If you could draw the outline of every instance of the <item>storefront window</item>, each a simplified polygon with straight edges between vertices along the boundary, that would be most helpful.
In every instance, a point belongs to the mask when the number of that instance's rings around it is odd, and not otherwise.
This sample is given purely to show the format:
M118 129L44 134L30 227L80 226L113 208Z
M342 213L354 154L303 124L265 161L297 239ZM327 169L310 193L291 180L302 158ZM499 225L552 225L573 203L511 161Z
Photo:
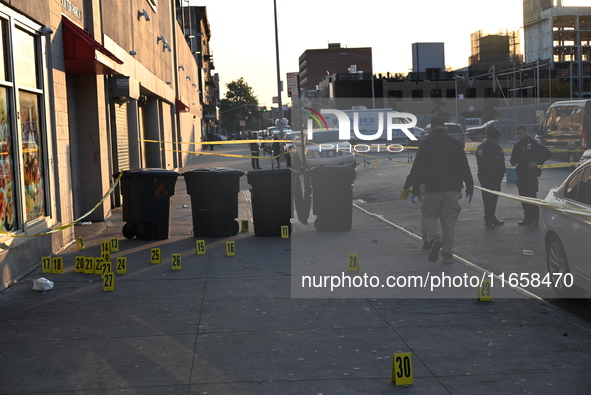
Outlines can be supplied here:
M12 151L12 143L13 139L8 101L7 90L0 87L0 231L12 231L16 226L15 204L14 175L14 159Z
M25 221L30 221L45 215L44 178L42 148L42 137L39 130L38 107L38 99L37 95L20 90L19 95L20 118L22 135L22 159L24 175L25 195Z
M6 20L0 20L0 81L6 80L6 64L7 54L5 53L7 46L5 43L6 35L5 30L6 24Z
M26 32L19 29L14 29L15 47L15 76L18 84L33 88L38 88L38 78L36 57L35 40L34 36Z

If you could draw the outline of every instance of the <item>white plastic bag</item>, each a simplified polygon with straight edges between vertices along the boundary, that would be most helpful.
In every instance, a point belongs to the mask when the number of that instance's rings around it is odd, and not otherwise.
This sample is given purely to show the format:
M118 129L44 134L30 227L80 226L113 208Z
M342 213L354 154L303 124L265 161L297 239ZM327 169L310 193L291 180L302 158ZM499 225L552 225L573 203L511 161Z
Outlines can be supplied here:
M33 279L33 290L39 291L43 292L48 291L53 289L54 283L51 281L43 277L39 277L41 278Z

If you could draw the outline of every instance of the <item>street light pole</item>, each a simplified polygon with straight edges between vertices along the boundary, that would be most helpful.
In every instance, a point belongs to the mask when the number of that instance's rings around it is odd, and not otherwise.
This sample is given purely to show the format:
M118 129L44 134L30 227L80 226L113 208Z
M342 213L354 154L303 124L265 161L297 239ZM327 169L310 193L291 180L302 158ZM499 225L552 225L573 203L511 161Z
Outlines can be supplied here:
M280 70L279 51L278 33L277 12L276 0L274 0L274 14L275 30L276 52L277 81L278 95L278 108L279 124L277 125L279 129L279 137L282 141L284 139L283 124L283 112L281 96L282 91ZM284 153L283 144L279 144L280 148L280 168L285 168L287 167L285 158Z
M454 76L455 92L455 101L456 119L456 123L459 123L459 113L458 88L457 82L458 78L458 76Z

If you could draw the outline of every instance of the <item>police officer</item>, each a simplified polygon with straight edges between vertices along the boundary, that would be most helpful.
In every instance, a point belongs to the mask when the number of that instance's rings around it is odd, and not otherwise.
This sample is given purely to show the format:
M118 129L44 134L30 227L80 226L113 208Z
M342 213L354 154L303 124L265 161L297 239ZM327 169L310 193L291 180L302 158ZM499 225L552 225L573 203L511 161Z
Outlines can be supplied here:
M538 167L550 158L551 154L549 150L543 146L541 142L528 136L525 126L519 126L516 131L516 135L519 140L514 146L510 159L510 163L516 166L516 172L517 178L516 183L518 190L520 196L531 197L535 198L538 191L538 178L541 174L541 168ZM531 225L538 226L539 216L539 208L537 206L522 202L524 214L524 219L518 222L519 225Z
M252 159L251 160L252 168L255 169L261 169L260 165L259 164L260 148L260 143L254 142L250 142L249 145ZM252 134L252 138L253 140L257 140L258 138L257 134L256 132Z
M499 141L502 133L496 128L491 128L486 132L487 138L483 143L478 146L476 153L476 157L478 168L478 178L482 187L490 190L501 191L501 183L506 171L503 149L499 145ZM484 207L484 213L485 227L491 229L497 226L502 226L504 222L497 219L495 214L497 205L498 195L482 191L482 196Z

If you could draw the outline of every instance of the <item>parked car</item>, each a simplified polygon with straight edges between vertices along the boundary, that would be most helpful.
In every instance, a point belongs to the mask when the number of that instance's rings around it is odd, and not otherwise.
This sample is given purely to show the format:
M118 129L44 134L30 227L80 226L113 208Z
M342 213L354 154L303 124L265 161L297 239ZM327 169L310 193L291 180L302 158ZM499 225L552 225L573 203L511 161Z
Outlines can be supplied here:
M572 172L560 186L550 190L545 200L548 203L557 205L557 207L542 206L540 210L540 234L546 254L546 259L549 278L556 294L561 297L586 297L591 295L591 261L587 243L591 240L591 218L588 214L591 210L591 161L587 161Z
M466 136L469 140L474 141L483 141L486 137L486 133L490 128L495 128L501 131L502 135L506 137L510 135L517 128L518 124L517 120L509 119L502 119L500 120L491 120L478 127L472 127L466 129Z
M480 118L466 118L464 122L464 126L466 129L474 127L478 127L482 125L482 119Z
M279 132L279 128L276 126L271 126L266 128L266 136L271 139L273 134L275 134ZM285 126L284 128L283 126L283 132L286 133L291 132L291 128L289 126Z
M335 128L327 129L313 129L311 139L305 139L304 152L306 164L309 168L318 167L356 167L355 155L351 144L346 140L339 140L339 130ZM302 165L301 134L298 134L294 141L295 150L293 153L292 164L297 167Z
M579 165L578 166L582 165L585 162L590 159L591 159L591 149L587 150L582 154L582 155L579 161Z
M454 123L445 123L446 130L447 134L455 138L460 142L462 146L464 146L466 137L465 132L463 128L460 124ZM422 134L420 140L421 141L427 138L431 132L431 124L427 125Z
M291 150L289 149L293 148L293 141L295 137L300 135L301 132L299 131L290 131L286 133L285 132L285 136L284 140L289 140L290 142L285 143L285 147L287 150Z
M226 141L227 139L228 138L224 135L218 134L212 134L212 141Z

